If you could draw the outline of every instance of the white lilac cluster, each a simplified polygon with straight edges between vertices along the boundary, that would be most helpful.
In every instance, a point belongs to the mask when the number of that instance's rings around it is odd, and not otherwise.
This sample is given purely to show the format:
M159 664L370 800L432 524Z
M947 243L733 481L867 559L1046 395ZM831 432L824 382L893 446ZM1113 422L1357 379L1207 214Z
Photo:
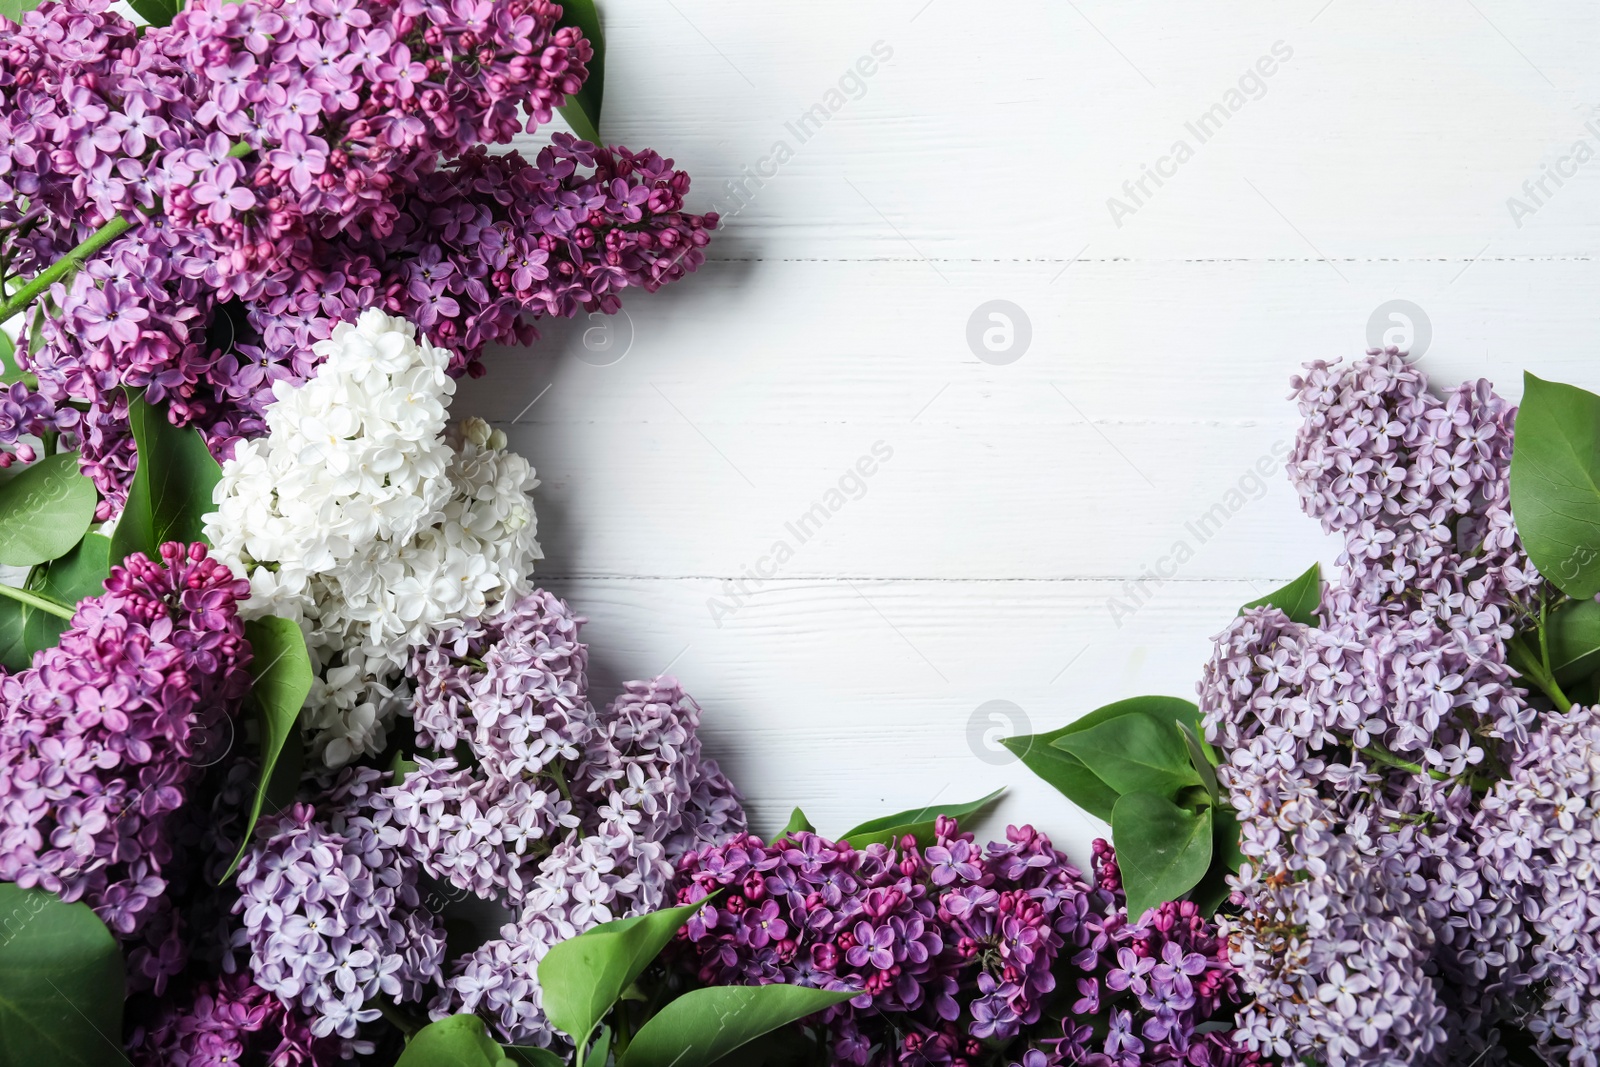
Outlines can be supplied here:
M504 449L504 436L475 418L447 431L447 408L456 384L447 372L452 354L419 337L413 324L371 308L312 347L321 362L309 381L274 383L265 437L240 442L224 468L205 530L219 557L251 581L252 596L242 609L244 616L280 615L301 623L318 673L303 719L318 755L332 767L384 749L388 727L407 698L402 676L411 648L461 620L482 616L526 590L534 562L541 557L529 493L537 483L528 461Z
M316 1037L342 1037L348 1052L371 1053L372 1045L359 1037L359 1025L379 1019L378 997L385 996L400 1002L419 1002L440 980L445 948L443 924L421 905L416 861L386 842L383 810L373 810L371 799L383 774L369 768L347 768L315 807L302 803L268 822L241 864L237 879L240 896L233 909L243 917L233 947L249 949L249 969L256 984L306 1014Z
M602 712L588 701L587 649L577 638L582 622L563 601L536 590L493 616L464 622L417 651L410 667L415 686L412 713L417 729L417 769L375 794L373 805L385 844L418 863L428 876L504 908L511 919L493 939L457 963L431 1008L435 1016L475 1010L495 1019L501 1036L515 1043L549 1044L555 1034L542 1020L536 966L550 946L604 921L654 910L664 903L678 855L719 842L747 827L737 793L714 763L700 755L699 706L669 677L631 684Z
M1232 960L1253 1003L1240 1013L1238 1038L1248 1049L1342 1067L1504 1060L1517 1031L1536 1041L1545 1060L1593 1066L1600 1025L1595 929L1600 907L1587 811L1596 763L1593 725L1585 712L1563 718L1521 687L1514 634L1528 626L1548 590L1522 553L1509 510L1508 479L1514 412L1481 381L1435 398L1420 373L1393 351L1373 352L1348 369L1315 362L1295 386L1305 420L1289 467L1307 511L1344 540L1340 569L1322 596L1318 625L1301 625L1270 606L1245 612L1221 634L1199 690L1208 736L1227 757L1218 774L1240 816L1245 857L1233 898L1243 911L1227 922Z

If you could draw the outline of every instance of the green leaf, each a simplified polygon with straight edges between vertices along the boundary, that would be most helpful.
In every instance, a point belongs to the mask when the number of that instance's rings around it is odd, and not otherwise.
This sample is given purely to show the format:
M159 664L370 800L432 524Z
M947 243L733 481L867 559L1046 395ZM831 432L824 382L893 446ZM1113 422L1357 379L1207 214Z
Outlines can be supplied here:
M92 523L99 497L92 482L79 471L77 452L42 457L0 484L0 564L24 568L59 558L76 546Z
M125 996L123 959L116 939L88 906L82 903L65 904L52 893L0 883L0 1033L0 1067L92 1067L125 1062L121 1052L123 1002Z
M1276 607L1293 621L1308 626L1318 626L1317 610L1320 603L1321 591L1320 564L1314 563L1309 569L1289 583L1264 597L1246 603L1240 610L1241 615L1247 609L1265 606Z
M1550 613L1546 620L1546 635L1552 671L1557 681L1563 685L1587 676L1600 669L1600 601L1583 600L1566 604Z
M130 6L152 27L167 27L183 7L181 0L129 0Z
M559 107L560 113L579 138L598 145L603 144L598 133L604 88L605 44L597 7L594 0L561 0L563 13L557 25L578 27L593 49L593 57L587 65L588 75L581 89Z
M799 807L795 807L787 824L773 839L774 842L799 832L808 832L815 833L815 828L810 822Z
M1060 736L1053 744L1077 757L1109 786L1120 794L1142 791L1165 796L1172 795L1189 786L1201 784L1201 779L1190 763L1187 745L1177 723L1142 712L1120 716L1083 731Z
M693 990L671 1002L639 1030L618 1062L618 1067L706 1067L752 1039L860 994L844 991L832 991L782 984L758 986L720 986Z
M1214 767L1208 755L1208 747L1195 728L1188 723L1180 720L1177 724L1187 747L1191 765L1195 770L1210 796L1214 805L1220 802L1220 791Z
M83 599L102 593L109 573L109 539L98 533L87 533L73 549L64 556L35 568L25 588L66 605L74 606ZM57 643L70 622L52 613L24 608L25 623L24 638L29 654Z
M591 1034L624 991L638 977L689 918L707 902L703 901L606 923L553 946L539 963L538 972L545 1015L581 1047L587 1044Z
M979 812L993 802L1003 792L1001 788L974 802L949 805L931 805L870 820L846 832L839 840L850 844L858 850L875 843L891 844L908 835L915 837L919 845L932 843L936 820L940 815L960 820Z
M507 1057L499 1044L488 1035L484 1022L474 1014L457 1014L427 1025L410 1038L394 1067L496 1067L515 1062Z
M221 476L221 468L211 454L198 428L172 426L164 411L153 406L136 393L129 398L129 421L137 449L137 462L125 509L112 536L111 563L118 563L135 551L156 559L161 544L171 541L186 543L205 542L202 518L214 509L213 491Z
M0 383L9 384L19 379L23 373L16 359L16 346L8 334L0 329ZM13 21L20 21L20 12L16 17L7 13L13 5L13 0L0 0L0 16L12 18Z
M1170 718L1199 727L1200 715L1196 704L1180 698L1153 695L1125 699L1102 707L1059 729L1045 733L1002 739L1002 743L1019 757L1028 768L1079 806L1108 823L1118 794L1074 755L1052 744L1059 738L1084 731L1114 718L1143 711L1160 719ZM1205 751L1210 752L1210 746L1203 743Z
M511 1063L528 1067L566 1067L566 1060L548 1049L535 1046L504 1046L504 1052Z
M259 779L239 850L223 879L230 878L241 860L270 792L275 791L275 772L286 743L296 732L298 717L312 686L313 672L302 632L296 623L275 615L246 622L245 632L252 649L251 673L253 680L250 699L255 706L260 733Z
M1120 797L1113 812L1112 827L1118 865L1122 874L1130 918L1140 916L1149 909L1167 901L1176 900L1200 882L1210 864L1213 851L1212 809L1208 807L1197 813L1173 803L1165 797L1146 792L1128 792Z
M1524 397L1516 418L1513 456L1510 468L1510 501L1517 530L1530 559L1545 577L1575 600L1590 600L1600 591L1600 396L1569 385L1544 381L1530 373L1524 375Z

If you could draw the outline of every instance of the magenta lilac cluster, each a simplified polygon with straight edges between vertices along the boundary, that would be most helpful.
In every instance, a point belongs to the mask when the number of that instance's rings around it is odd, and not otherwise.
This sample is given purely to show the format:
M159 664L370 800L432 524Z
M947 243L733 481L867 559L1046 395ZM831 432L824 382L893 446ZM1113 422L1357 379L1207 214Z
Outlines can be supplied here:
M1339 570L1323 594L1317 626L1294 622L1274 607L1248 610L1221 634L1199 690L1208 736L1227 757L1218 774L1240 816L1245 862L1233 898L1243 913L1227 921L1242 985L1253 1001L1241 1016L1241 1038L1250 1048L1342 1066L1502 1060L1510 1043L1536 1044L1546 1061L1594 1064L1600 1016L1592 916L1600 911L1586 844L1590 780L1600 755L1587 711L1560 716L1518 676L1516 643L1552 595L1520 549L1507 492L1515 411L1480 381L1436 398L1417 369L1391 349L1373 352L1347 368L1315 362L1294 384L1305 420L1289 468L1307 511L1344 540Z
M699 708L670 677L632 683L602 712L589 703L586 646L577 638L583 620L549 592L534 591L487 619L466 621L415 652L412 667L415 765L393 775L368 768L347 768L328 791L305 790L302 804L266 824L240 870L236 945L246 949L253 980L304 1015L314 1036L338 1037L351 1055L369 1053L379 997L424 1008L435 1017L473 1010L492 1020L497 1035L513 1043L547 1045L558 1039L541 1012L536 965L550 946L605 921L655 910L669 895L676 857L746 829L738 794L713 762L700 755ZM499 936L448 962L440 922L449 907L467 902L505 917Z
M1234 1049L1227 1034L1239 999L1225 943L1192 904L1169 904L1130 921L1109 845L1096 842L1096 880L1091 884L1045 837L1028 827L1009 827L1006 841L982 845L942 816L926 849L911 840L856 849L804 831L768 843L747 835L685 855L680 862L679 902L709 901L688 921L678 949L702 983L760 985L781 982L860 994L812 1019L832 1062L881 1067L912 1064L1134 1067L1143 1064L1237 1065L1259 1062L1255 1054Z
M688 177L659 156L559 139L532 164L513 153L492 158L485 149L550 120L552 108L582 85L592 51L577 29L558 25L561 6L541 0L196 0L168 26L143 32L99 0L50 0L0 42L0 262L8 276L25 279L45 270L109 219L127 219L133 228L55 285L31 319L42 347L21 359L38 380L37 389L13 387L0 409L0 444L43 428L71 432L111 511L121 501L133 462L122 386L141 388L179 424L198 424L219 456L239 437L257 435L272 381L310 373L310 344L367 306L404 314L458 355L457 372L481 370L479 355L492 342L531 340L533 317L615 311L623 287L656 288L698 267L715 218L682 212Z
M159 562L134 554L112 569L103 594L83 600L57 646L37 653L30 669L0 678L0 880L53 891L69 902L83 900L124 942L131 986L158 992L183 968L190 947L169 891L182 850L176 831L194 785L235 736L235 720L247 686L250 653L235 609L249 586L207 555L204 545L162 545Z
M304 1022L274 996L240 973L202 983L185 1002L164 1004L158 1016L149 1024L135 1023L126 1044L127 1054L135 1067L220 1067L224 1065L264 1063L279 1067L310 1067L337 1062L340 1052L336 1039L318 1039Z

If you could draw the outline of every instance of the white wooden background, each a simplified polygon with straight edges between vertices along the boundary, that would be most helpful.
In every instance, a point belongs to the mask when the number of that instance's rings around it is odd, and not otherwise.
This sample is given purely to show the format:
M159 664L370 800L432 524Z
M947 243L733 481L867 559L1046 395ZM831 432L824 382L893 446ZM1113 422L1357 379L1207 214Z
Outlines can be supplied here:
M691 207L730 209L729 181L763 167L780 139L794 152L719 235L700 274L657 295L634 295L610 350L588 323L557 323L535 349L494 353L489 377L465 386L455 410L496 419L538 467L545 582L587 614L599 690L670 668L706 708L705 740L745 792L758 831L773 832L797 804L827 833L893 810L1009 789L984 830L1030 820L1083 860L1091 837L1108 832L984 741L984 733L1050 729L1115 698L1149 692L1191 695L1211 638L1240 604L1334 553L1279 471L1203 545L1184 525L1219 502L1298 425L1286 384L1303 360L1359 355L1373 311L1394 298L1423 308L1433 337L1420 362L1443 387L1483 374L1517 397L1521 368L1599 389L1600 163L1570 159L1579 140L1598 152L1600 8L1574 0L1284 0L1195 4L1072 0L963 4L950 0L809 0L602 0L609 40L604 132L609 140L660 149L694 174ZM729 615L715 620L708 605L880 440L894 454L794 557ZM966 342L968 317L994 298L1014 302L1031 322L1031 346L1008 366L980 361ZM802 145L788 128L878 44L891 58ZM1204 144L1186 129L1277 45L1292 53ZM1127 619L1114 619L1107 601L1185 538L1195 554ZM1194 154L1117 225L1106 203L1182 139ZM1574 175L1535 204L1522 189L1556 166Z

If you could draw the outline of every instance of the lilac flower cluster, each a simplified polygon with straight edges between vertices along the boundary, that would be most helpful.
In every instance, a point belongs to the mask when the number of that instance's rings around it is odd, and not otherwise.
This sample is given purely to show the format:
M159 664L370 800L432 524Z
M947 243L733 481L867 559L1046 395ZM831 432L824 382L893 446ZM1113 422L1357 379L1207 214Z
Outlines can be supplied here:
M1507 494L1514 411L1480 381L1435 398L1421 373L1392 350L1372 352L1347 369L1315 362L1293 383L1305 418L1289 468L1306 510L1343 539L1339 571L1322 596L1319 626L1301 625L1271 606L1245 612L1220 635L1198 691L1209 737L1227 757L1218 774L1239 814L1245 857L1232 900L1243 912L1225 923L1244 990L1255 1000L1240 1017L1240 1039L1255 1050L1343 1065L1503 1060L1505 1034L1526 1025L1550 1062L1590 1063L1579 1019L1600 1009L1571 917L1595 899L1562 820L1586 803L1589 739L1582 722L1541 711L1520 680L1519 638L1552 594L1521 551ZM1558 974L1565 984L1540 1005L1537 988Z
M280 1000L243 975L237 974L199 985L183 1003L165 1003L159 1015L148 1025L135 1025L125 1048L134 1067L208 1067L225 1064L269 1063L277 1067L307 1067L335 1062L341 1053L333 1039L318 1039L300 1018Z
M872 844L861 850L802 831L767 844L750 835L685 855L680 863L679 902L710 901L686 924L679 949L702 982L718 984L795 984L860 993L815 1017L832 1062L861 1065L1022 1063L1025 1067L1054 1067L1061 1064L1252 1064L1260 1061L1202 1023L1229 1019L1238 1000L1225 945L1192 904L1168 904L1130 922L1110 846L1096 842L1097 879L1093 885L1042 835L1028 827L1009 827L1006 842L980 846L951 819L940 817L931 846Z
M57 646L40 652L29 669L0 679L0 881L44 888L69 901L83 900L131 947L127 957L131 986L158 992L182 969L188 951L168 887L175 874L175 823L205 767L221 757L211 747L231 740L240 703L249 686L249 650L235 609L249 586L207 555L205 545L163 544L158 563L136 553L112 570L102 595L83 600Z
M248 948L254 981L307 1015L316 1036L337 1035L355 1052L371 1049L360 1027L377 1018L376 996L426 1002L433 1017L473 1010L492 1018L502 1038L548 1046L556 1036L541 1014L536 965L551 945L608 920L655 910L669 894L676 856L746 830L738 795L714 763L700 756L698 707L670 677L632 684L602 713L588 702L587 647L577 638L583 620L554 595L538 590L482 620L469 620L415 651L411 664L416 765L401 776L359 767L344 770L332 790L272 822L248 853L238 878L243 927L235 940ZM440 915L447 901L471 897L499 906L507 918L499 935L445 968Z
M592 49L575 28L556 26L562 8L545 0L197 0L168 26L142 33L99 0L55 0L28 14L0 47L0 274L25 279L57 262L106 220L126 218L133 228L51 289L51 309L36 303L35 325L44 346L22 360L39 381L0 407L0 444L40 426L72 431L110 512L121 499L133 461L121 386L140 387L179 424L198 424L219 456L238 438L258 435L272 380L308 376L311 343L373 305L413 318L436 343L458 349L458 371L482 372L477 358L489 343L533 338L529 317L616 310L621 287L654 289L698 267L715 218L681 211L689 178L655 153L599 148L561 136L531 164L514 153L491 158L483 148L550 120L551 108L582 85Z
M416 1003L440 979L445 940L439 919L422 907L416 862L386 841L384 812L372 806L383 773L369 768L347 768L317 807L300 803L268 822L241 863L237 880L239 898L233 909L243 917L234 939L235 947L249 948L249 969L255 983L311 1018L311 1032L317 1037L338 1036L356 1053L372 1052L372 1046L358 1037L359 1025L380 1018L379 996Z

